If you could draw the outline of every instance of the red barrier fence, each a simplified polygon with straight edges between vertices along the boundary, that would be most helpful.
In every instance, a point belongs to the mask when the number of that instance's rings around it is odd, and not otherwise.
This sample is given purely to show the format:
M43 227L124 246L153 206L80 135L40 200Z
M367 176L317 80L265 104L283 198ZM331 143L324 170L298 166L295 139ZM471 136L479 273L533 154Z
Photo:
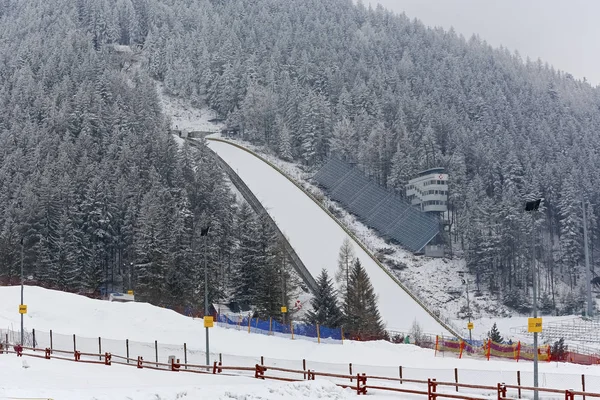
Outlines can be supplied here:
M450 339L440 337L436 337L435 346L436 355L439 352L448 352L458 354L458 358L462 358L464 354L473 355L488 358L497 358L512 359L517 361L522 360L532 361L534 358L534 351L533 346L519 342L508 344L495 343L488 339L482 346L474 346L462 340ZM566 351L558 357L553 357L550 345L542 345L538 347L538 360L548 362L553 361L557 361L573 363L584 365L593 365L600 364L600 355L582 354L570 351Z
M438 398L473 400L482 400L489 399L491 395L495 395L498 400L512 399L518 397L507 397L508 390L515 391L520 400L523 391L535 391L533 387L500 383L495 386L490 386L458 383L458 372L455 368L455 382L445 382L432 379L422 380L402 378L402 369L400 368L399 377L390 377L371 375L360 373L352 374L352 364L349 365L350 374L341 374L315 371L305 368L305 361L301 370L256 364L252 367L225 366L220 362L215 361L212 366L208 365L198 365L181 363L179 359L171 359L170 363L163 363L155 361L145 361L140 355L135 359L112 354L107 352L98 354L76 351L66 351L48 348L44 349L16 345L11 348L5 347L0 353L11 353L21 357L25 356L46 359L56 359L109 366L116 364L134 366L139 369L149 369L165 371L243 376L252 376L256 379L285 381L290 382L309 380L313 380L317 377L331 378L337 386L351 389L359 395L366 395L369 390L377 390L427 396L428 400L434 400ZM600 398L600 393L586 392L582 375L583 391L577 391L570 389L565 390L548 388L537 388L538 392L564 395L565 400L574 400L576 396ZM471 393L459 393L459 388L468 389ZM447 388L454 388L455 394L450 390L443 390ZM349 381L344 384L340 381Z

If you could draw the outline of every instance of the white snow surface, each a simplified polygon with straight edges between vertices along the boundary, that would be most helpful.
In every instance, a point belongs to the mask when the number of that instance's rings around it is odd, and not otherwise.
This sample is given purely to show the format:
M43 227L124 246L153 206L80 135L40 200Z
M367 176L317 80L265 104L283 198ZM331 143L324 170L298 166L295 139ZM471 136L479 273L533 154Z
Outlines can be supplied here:
M24 357L30 368L22 368L22 360L11 354L0 356L0 399L15 397L37 397L59 399L149 399L236 399L325 398L342 399L357 396L351 392L338 389L320 377L313 383L281 384L269 382L257 384L254 378L213 376L155 371L114 365L110 367ZM382 342L360 342L346 341L342 344L320 344L304 340L293 340L216 327L210 330L211 359L216 359L218 352L222 352L224 365L251 366L264 356L266 365L275 365L287 368L301 369L301 360L306 359L308 368L321 372L348 373L348 362L353 362L354 371L381 376L397 376L399 364L403 366L405 378L419 379L436 378L440 381L454 381L454 368L459 368L460 382L493 385L499 382L516 383L516 371L521 371L523 385L531 384L532 363L466 358L458 359L455 353L442 354L415 346ZM96 352L98 337L102 337L102 351L109 351L116 355L124 355L124 338L141 341L149 345L149 354L143 359L153 361L153 340L163 343L188 343L188 355L204 347L204 331L201 319L193 319L169 310L143 303L118 303L92 299L72 294L26 286L24 299L29 308L24 322L27 330L35 328L39 347L47 346L47 331L54 330L54 349L72 350L72 334L76 333L78 350ZM586 374L586 384L589 391L600 392L600 367L546 362L540 364L540 384L546 387L579 389L582 374ZM20 287L0 287L0 328L18 329L20 318L17 310L20 299ZM159 361L164 362L168 354L181 355L180 346L170 346L169 353L161 352ZM373 392L379 398L398 397L390 393ZM200 353L192 362L200 364L204 355ZM132 349L131 358L140 355Z
M107 366L85 364L59 360L48 360L33 358L18 358L13 355L0 355L0 372L2 379L0 386L0 399L22 398L29 399L78 400L138 400L255 399L274 400L295 398L308 400L315 399L348 399L357 396L352 391L343 389L326 380L287 383L267 382L245 377L210 375L158 371L118 365ZM28 364L28 368L22 368L23 361Z
M316 278L324 267L332 278L336 275L339 250L345 238L350 236L311 199L284 176L253 155L228 143L209 141L207 145L232 167L262 204L284 234L311 274ZM426 333L450 335L441 324L437 321L417 303L372 260L363 249L352 240L354 251L364 267L379 298L378 304L381 315L386 324L387 329L408 332L415 319Z

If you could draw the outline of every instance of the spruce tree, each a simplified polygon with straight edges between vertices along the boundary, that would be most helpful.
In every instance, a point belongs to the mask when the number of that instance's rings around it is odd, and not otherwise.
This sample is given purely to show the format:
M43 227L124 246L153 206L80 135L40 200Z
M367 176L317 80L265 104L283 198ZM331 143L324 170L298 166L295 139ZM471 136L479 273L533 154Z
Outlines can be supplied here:
M366 272L362 266L359 259L356 259L349 277L348 286L344 301L344 317L345 321L344 326L346 331L351 335L361 337L359 338L379 339L385 337L385 331L383 323L377 307L377 297L369 278Z
M341 293L346 294L351 271L354 260L354 253L353 248L351 242L347 236L344 240L339 252L338 259L338 269L336 272L335 278L339 285L339 289Z
M342 322L343 316L337 301L337 293L330 278L325 269L323 269L317 280L317 291L311 301L312 310L308 311L305 319L307 323L314 324L319 324L331 328L336 328L340 326Z
M488 333L488 336L491 341L495 343L503 343L504 340L499 331L497 327L496 323L494 323L491 329Z

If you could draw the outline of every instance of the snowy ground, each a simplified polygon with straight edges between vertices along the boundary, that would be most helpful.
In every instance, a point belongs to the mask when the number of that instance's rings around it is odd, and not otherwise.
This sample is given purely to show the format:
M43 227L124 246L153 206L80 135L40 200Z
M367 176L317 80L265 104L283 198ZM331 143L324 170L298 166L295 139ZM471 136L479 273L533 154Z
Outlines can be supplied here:
M171 129L192 132L192 131L211 132L219 132L223 124L215 124L208 121L217 117L216 112L207 108L200 109L192 106L189 101L167 95L164 91L164 86L157 82L157 90L159 94L160 103L164 113L171 119Z
M22 361L13 355L0 355L0 399L15 397L49 397L55 399L167 399L236 398L240 399L325 398L344 399L356 395L336 388L320 377L313 385L299 384L290 385L273 383L258 386L255 379L216 377L209 378L194 374L149 371L128 367L77 364L70 362L25 358L30 368L22 368ZM454 367L459 369L460 382L493 385L499 382L516 383L516 371L521 371L523 384L531 384L532 364L527 362L469 359L457 359L455 354L440 354L411 345L397 345L385 342L358 342L346 341L342 344L320 344L304 340L292 340L215 327L211 331L211 360L222 354L224 365L251 366L258 362L261 355L265 357L265 364L300 369L304 358L309 369L347 374L349 362L353 362L353 371L394 377L398 375L398 367L402 365L405 379L422 379L434 377L441 381L454 381ZM142 303L115 303L34 287L25 287L25 300L29 312L25 317L25 329L35 328L39 347L47 347L47 332L52 328L54 335L54 348L72 349L72 333L77 334L77 349L97 353L98 337L102 337L102 350L121 355L125 352L124 338L130 339L131 357L137 357L145 341L149 351L143 355L145 360L153 360L155 339L160 343L187 343L190 362L201 363L205 354L197 351L205 346L202 320L195 320L165 309ZM600 367L555 363L540 363L540 382L542 386L560 388L580 388L581 374L585 374L588 390L600 392ZM0 287L0 327L16 329L19 325L19 287ZM166 353L164 344L160 349L159 361L164 362L170 353L182 359L181 345L171 345ZM389 394L381 394L373 398L388 398ZM139 341L136 348L133 341Z
M0 372L2 379L0 386L0 399L25 398L64 400L149 400L246 399L324 399L348 399L356 396L352 391L343 389L326 380L293 383L263 382L252 378L211 375L202 375L182 372L178 373L165 372L118 365L107 366L76 363L68 361L27 358L21 359L11 355L0 355ZM23 369L23 363L29 367ZM383 398L377 395L373 398Z

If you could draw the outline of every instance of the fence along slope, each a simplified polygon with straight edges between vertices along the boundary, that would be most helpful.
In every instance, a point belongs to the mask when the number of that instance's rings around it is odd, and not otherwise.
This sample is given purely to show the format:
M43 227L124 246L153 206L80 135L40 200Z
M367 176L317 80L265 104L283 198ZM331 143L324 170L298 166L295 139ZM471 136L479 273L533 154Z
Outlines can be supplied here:
M231 182L237 189L256 213L262 217L265 217L277 233L284 246L286 253L294 268L313 294L317 291L317 285L315 279L308 271L302 261L298 256L286 237L256 197L239 176L216 152L208 148L209 153L215 160L228 176ZM197 148L198 142L191 140L187 141Z
M238 144L221 139L207 137L208 144L240 177L260 201L284 234L288 237L291 243L311 274L315 276L319 274L322 268L326 268L330 276L334 276L337 268L338 251L346 235L352 239L355 253L360 260L370 277L376 292L379 296L379 307L381 314L389 329L408 331L416 318L424 332L449 334L459 337L456 331L434 314L375 258L365 246L332 214L311 194L276 166L254 152ZM302 191L303 196L291 195L296 190ZM322 211L330 217L323 218Z

